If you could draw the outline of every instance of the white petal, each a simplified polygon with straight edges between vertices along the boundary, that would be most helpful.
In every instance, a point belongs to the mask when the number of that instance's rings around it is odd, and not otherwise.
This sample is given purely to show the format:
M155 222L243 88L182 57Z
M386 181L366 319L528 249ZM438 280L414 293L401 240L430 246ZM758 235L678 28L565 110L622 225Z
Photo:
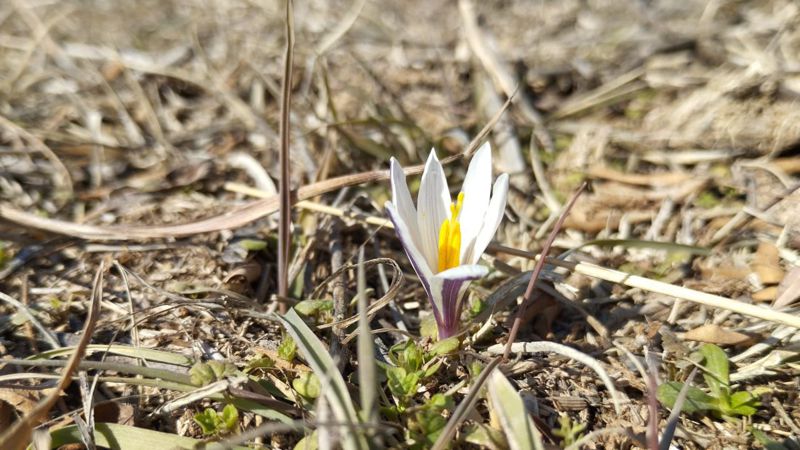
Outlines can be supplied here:
M421 253L425 256L431 268L438 268L438 241L440 228L443 221L450 216L449 206L451 201L447 183L442 167L436 156L435 151L432 149L425 166L422 177L417 203L417 221L419 232L419 245Z
M400 220L404 222L408 228L409 234L415 246L419 249L419 232L417 224L417 213L408 188L405 175L402 168L396 159L393 156L390 160L390 178L392 194L392 203L394 204Z
M465 258L473 247L474 241L481 229L487 209L489 205L492 176L492 159L491 146L488 142L481 146L471 159L461 190L464 194L463 204L460 219L462 239L460 259L461 263L470 263Z
M408 226L400 217L399 213L395 207L391 202L386 202L385 207L395 227L396 232L401 241L409 259L415 271L425 284L433 277L433 273L425 258L420 251L416 244L413 240Z
M434 278L440 278L444 280L472 280L484 277L488 274L489 269L485 266L474 264L469 265L463 265L448 269L435 275Z
M473 264L477 262L493 237L503 217L507 200L508 184L508 174L503 173L499 176L494 185L491 200L481 229L477 236L468 261L467 262Z
M437 321L442 318L443 308L443 304L442 291L443 287L444 279L441 278L434 275L429 281L429 297L432 302L435 309L435 313L438 317Z

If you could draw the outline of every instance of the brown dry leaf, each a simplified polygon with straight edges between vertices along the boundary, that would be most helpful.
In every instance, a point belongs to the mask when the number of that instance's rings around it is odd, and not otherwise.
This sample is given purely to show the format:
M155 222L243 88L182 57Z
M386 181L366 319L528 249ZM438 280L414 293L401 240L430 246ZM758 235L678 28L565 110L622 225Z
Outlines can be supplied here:
M38 398L34 397L31 392L17 391L13 389L0 389L0 400L10 405L23 414L28 414L35 408Z
M776 284L783 280L785 274L779 263L779 255L777 247L771 243L763 242L759 244L751 265L752 270L756 272L761 282L766 285Z
M707 324L689 331L684 334L684 339L693 341L709 343L725 346L740 345L753 339L745 334L723 328L715 324Z
M780 169L789 174L793 174L800 173L800 157L787 157L785 158L779 158L775 159L772 163Z
M779 309L789 305L796 301L800 296L800 267L794 267L783 279L777 289L777 297L772 308Z
M752 296L753 301L758 302L766 302L773 301L777 298L778 294L778 288L775 286L771 286L760 290L754 293Z
M730 280L743 280L750 274L750 270L745 266L740 266L728 263L726 264L715 265L715 262L711 261L701 262L700 269L704 279L718 278Z

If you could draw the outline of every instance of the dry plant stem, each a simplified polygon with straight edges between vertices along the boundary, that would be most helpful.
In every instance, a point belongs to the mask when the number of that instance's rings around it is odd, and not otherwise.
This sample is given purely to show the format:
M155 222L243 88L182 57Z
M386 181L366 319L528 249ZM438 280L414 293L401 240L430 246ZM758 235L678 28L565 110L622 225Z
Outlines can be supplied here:
M334 313L334 322L339 322L346 319L348 303L345 293L345 279L346 273L342 272L339 276L335 277L331 282ZM330 245L331 257L331 268L332 272L337 272L343 266L343 252L341 240L340 226L339 219L333 219L331 226L331 241ZM333 337L330 348L332 354L340 372L343 372L346 362L350 359L347 347L342 344L345 334L345 330L340 327L333 327L332 330ZM363 263L358 267L363 271Z
M784 190L782 195L778 196L766 206L762 207L760 211L756 212L751 211L745 208L740 211L717 231L711 238L709 244L714 245L718 244L726 238L736 229L741 229L759 213L762 213L772 208L782 200L792 195L800 189L800 184L796 184Z
M561 205L553 192L549 182L546 177L544 166L542 162L539 149L535 139L531 139L529 145L529 157L534 177L541 192L546 205L551 210L551 214L557 214L557 211L561 209Z
M286 43L282 89L279 133L280 137L280 152L279 159L281 175L279 193L280 203L278 262L278 294L280 298L288 298L288 270L289 262L291 215L290 164L290 110L292 66L294 38L292 0L286 0ZM279 302L279 311L282 315L288 310L285 302Z
M655 373L652 371L658 369L651 366L646 378L647 390L647 401L649 414L648 420L646 437L647 445L650 450L658 450L658 427L659 423L658 410L658 402L656 394L657 388L657 384Z
M515 353L553 353L561 355L584 364L595 372L608 390L614 405L615 413L622 414L622 406L625 400L615 387L613 381L606 370L603 367L602 363L594 358L580 351L566 345L548 341L537 341L535 342L517 342L512 345L512 351ZM500 355L506 351L502 344L496 344L487 348L485 352L491 355Z
M611 282L694 302L702 305L725 310L800 329L800 317L747 303L670 284L583 262L575 262L565 261L553 258L546 258L546 263L565 268L577 273ZM539 255L535 255L536 260L541 259Z
M37 330L41 333L44 340L48 342L50 346L54 349L60 348L61 346L58 341L43 324L39 322L27 306L23 303L0 291L0 299L10 304L19 310Z
M3 450L19 450L25 448L30 441L33 429L45 420L49 412L61 397L61 392L67 388L71 381L91 339L98 318L99 308L99 302L102 297L103 276L105 269L105 265L102 261L95 275L89 310L81 338L65 367L55 389L29 413L14 423L10 428L0 435L0 440Z
M503 358L506 361L510 354L511 346L514 342L526 310L531 300L536 283L544 266L544 259L539 259L536 264L521 304L514 319L512 327L510 331ZM586 187L588 183L584 182L580 186L573 194L571 198L565 207L560 217L549 236L542 249L542 254L546 256L555 239L571 209L580 195Z
M555 258L547 257L545 263L565 268L573 272L599 279L677 298L712 307L726 310L772 322L783 324L800 330L800 317L728 298L702 292L687 288L658 281L585 262L572 262ZM487 248L493 252L500 252L522 257L539 260L541 256L533 253L496 244L492 244Z

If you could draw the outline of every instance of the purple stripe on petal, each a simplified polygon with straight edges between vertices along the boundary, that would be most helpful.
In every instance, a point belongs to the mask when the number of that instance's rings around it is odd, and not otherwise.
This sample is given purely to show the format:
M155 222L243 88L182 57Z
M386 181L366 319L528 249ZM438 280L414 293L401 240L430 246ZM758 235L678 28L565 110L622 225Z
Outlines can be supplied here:
M454 335L459 331L460 319L462 308L462 298L470 281L476 278L471 276L462 278L444 279L442 285L443 320L439 324L439 335L440 339L445 339Z
M445 279L442 284L442 298L443 310L442 314L443 318L439 325L439 335L440 339L445 339L457 333L459 326L459 322L461 310L461 304L460 300L461 288L464 283L468 281L467 279Z

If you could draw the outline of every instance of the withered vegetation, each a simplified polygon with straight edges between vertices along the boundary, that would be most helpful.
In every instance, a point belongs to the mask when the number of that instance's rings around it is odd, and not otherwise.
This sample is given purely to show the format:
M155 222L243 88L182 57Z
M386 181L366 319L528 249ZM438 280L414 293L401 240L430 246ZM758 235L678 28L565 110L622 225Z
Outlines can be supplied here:
M0 3L0 356L17 362L0 364L0 434L53 393L62 369L15 361L79 343L95 293L98 318L82 370L42 419L44 430L109 423L205 439L195 415L242 398L234 431L217 429L221 440L262 427L242 444L291 449L301 439L337 442L343 434L305 374L314 366L300 354L287 362L290 342L275 315L280 301L297 308L328 349L358 405L359 365L356 341L356 264L363 249L376 359L386 366L397 365L397 345L411 338L432 368L404 399L378 366L378 427L363 432L374 446L430 448L465 397L479 395L460 421L450 421L452 448L505 448L507 439L485 391L472 392L482 367L503 351L531 269L566 200L584 180L590 184L567 218L549 254L574 263L546 264L515 342L549 341L569 346L598 361L618 392L617 399L594 368L566 355L515 349L499 366L520 394L548 449L588 434L583 448L649 448L648 421L661 433L669 427L670 408L655 400L655 385L688 380L701 342L720 345L730 361L732 390L751 392L759 402L755 414L730 418L705 410L680 414L672 444L686 449L759 448L768 440L789 450L800 448L800 331L797 327L800 265L800 4L789 0L650 2L629 1L297 1L294 5L294 47L289 124L291 188L300 190L293 199L288 298L278 299L279 130L286 41L283 1L189 1L11 0ZM492 119L495 171L512 175L506 218L484 258L491 275L469 289L461 344L452 352L438 356L430 332L430 307L393 231L384 222L383 203L391 196L384 172L392 155L406 167L422 163L433 146L441 157L459 155ZM189 379L192 364L216 360L234 364L210 379ZM460 186L467 163L462 157L445 166L451 186ZM704 303L702 293L715 295L722 308ZM743 303L761 306L754 316L737 307ZM132 354L110 351L109 343L135 349ZM39 357L64 363L71 352ZM560 429L584 426L584 430L566 438ZM271 410L292 421L274 426ZM708 392L699 374L691 384ZM102 268L102 290L92 283Z

